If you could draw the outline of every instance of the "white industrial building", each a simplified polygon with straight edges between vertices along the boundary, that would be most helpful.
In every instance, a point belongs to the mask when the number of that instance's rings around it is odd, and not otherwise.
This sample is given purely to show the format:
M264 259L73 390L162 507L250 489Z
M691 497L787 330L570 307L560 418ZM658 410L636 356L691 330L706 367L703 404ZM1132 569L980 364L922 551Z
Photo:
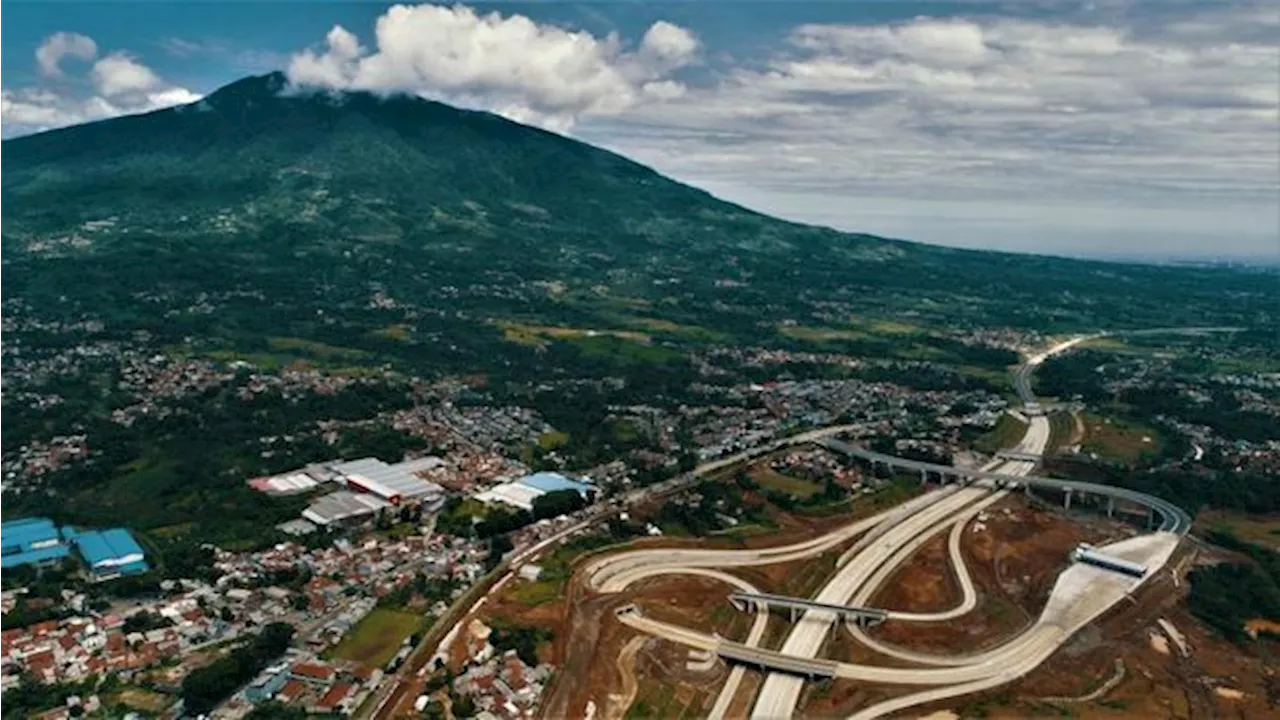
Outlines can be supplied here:
M306 508L302 513L303 518L319 526L325 527L375 515L378 511L393 507L390 503L375 495L364 493L355 493L343 490L321 497Z
M426 457L393 464L374 458L369 458L324 464L324 468L332 473L332 479L347 488L320 498L311 504L302 514L305 519L321 526L362 521L384 509L407 504L420 505L428 512L438 511L444 501L444 489L437 484L420 478L415 474L441 465L442 461L436 457ZM308 468L308 474L314 476L313 468Z
M535 499L549 492L571 490L578 492L585 498L595 491L595 487L588 482L568 478L558 473L548 472L539 472L515 480L497 485L476 494L474 498L486 504L499 503L527 511L531 511Z
M393 504L404 502L431 503L436 499L443 499L444 491L439 485L420 478L415 474L439 466L443 462L434 456L393 464L389 464L376 458L368 458L331 464L331 468L339 474L343 483L350 489L374 494Z

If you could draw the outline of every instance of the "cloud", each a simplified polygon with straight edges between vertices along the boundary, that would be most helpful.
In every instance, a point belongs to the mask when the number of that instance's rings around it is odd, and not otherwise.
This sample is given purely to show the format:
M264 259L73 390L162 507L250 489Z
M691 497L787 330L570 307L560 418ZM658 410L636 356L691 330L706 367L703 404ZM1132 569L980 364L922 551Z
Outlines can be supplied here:
M158 76L149 68L123 53L116 52L96 62L92 70L92 79L99 93L107 97L114 97L131 93L145 93L154 89L162 84Z
M36 86L4 89L0 95L0 116L4 123L4 135L9 136L123 115L145 112L197 101L201 96L183 87L165 81L156 72L126 52L114 51L99 59L93 64L84 78L93 90L93 94L74 93L78 83L59 82L53 87ZM61 80L65 78L58 64L63 57L71 56L88 61L96 57L98 50L95 42L87 36L61 32L48 37L36 52L37 65L46 76Z
M1082 214L1109 218L1121 236L1172 237L1193 226L1205 234L1213 226L1237 243L1274 255L1280 242L1280 152L1275 131L1280 120L1280 56L1275 51L1280 19L1250 6L1217 7L1168 17L1136 16L1102 22L1085 18L921 17L894 23L808 24L791 29L784 45L752 66L730 66L711 84L692 87L659 105L640 105L621 117L586 122L575 131L680 177L794 217L954 243L959 229L949 220L930 215L954 202L983 208L1023 249L1036 248L1046 232L1078 229ZM897 220L869 227L866 220L888 205L899 209ZM1043 211L1009 220L1000 207L1026 203ZM1096 239L1102 249L1118 235L1099 232Z
M327 34L323 51L304 50L292 57L287 74L296 86L412 93L495 110L510 117L562 129L584 116L618 114L649 99L678 97L683 87L669 74L696 61L700 41L689 31L666 21L651 25L635 49L628 49L617 35L597 36L534 21L522 15L480 14L467 6L399 5L390 8L376 22L374 47L366 50L349 30L337 25Z
M46 38L36 50L37 63L42 75L49 77L61 77L60 61L67 56L88 62L97 56L98 48L93 39L81 34L69 32L56 32Z
M263 72L281 70L286 66L290 58L289 54L258 48L248 48L241 46L230 40L211 38L195 40L173 36L168 36L157 42L158 47L171 57L186 61L198 58L208 60L218 64L231 71L259 74Z

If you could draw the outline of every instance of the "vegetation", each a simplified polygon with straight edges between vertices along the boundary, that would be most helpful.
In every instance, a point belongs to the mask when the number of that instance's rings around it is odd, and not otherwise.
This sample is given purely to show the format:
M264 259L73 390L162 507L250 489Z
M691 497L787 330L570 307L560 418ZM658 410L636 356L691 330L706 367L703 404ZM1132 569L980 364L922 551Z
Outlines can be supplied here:
M1222 564L1197 568L1189 574L1191 589L1187 603L1191 612L1234 642L1243 642L1249 638L1244 629L1247 621L1259 618L1272 621L1280 621L1280 554L1270 549L1242 541L1229 534L1213 532L1208 537L1214 543L1245 554L1253 560L1254 564Z
M553 638L552 632L542 628L501 623L495 623L490 638L490 642L498 653L502 653L511 650L515 650L522 661L531 667L539 664L537 649L541 643L548 642Z
M1159 456L1163 443L1160 433L1154 429L1139 424L1085 413L1082 419L1085 429L1085 437L1081 445L1081 451L1129 467L1143 465Z
M608 405L689 401L697 370L689 354L712 344L844 353L900 363L835 370L797 363L787 373L834 373L927 388L997 388L992 378L1015 360L1011 351L960 342L950 330L1009 326L1040 331L1211 324L1271 326L1280 309L1274 275L1219 268L1151 267L947 249L779 221L722 201L606 151L499 118L414 98L281 94L282 74L244 79L205 97L197 107L176 108L5 141L2 190L6 339L32 360L94 346L57 374L32 373L21 388L7 366L6 389L60 398L53 404L9 402L1 407L4 452L61 435L87 435L93 457L41 478L41 491L5 495L4 517L34 513L89 527L121 523L168 538L246 550L279 541L274 525L296 516L306 499L264 499L243 480L339 456L396 458L423 444L390 426L385 415L415 404L412 378L483 377L493 397L535 407L560 433L529 449L531 464L592 466L644 445L636 429L607 421ZM137 404L112 356L123 352L244 363L232 380L186 396L154 399L154 410L122 423L114 415ZM308 370L359 381L333 392L257 391L260 376ZM1265 419L1224 402L1207 417L1240 437L1277 436ZM449 530L492 537L519 527L525 518L497 516L473 530L456 523ZM550 379L606 379L607 387L531 389ZM325 437L316 422L378 420ZM292 438L265 448L263 437Z
M994 429L974 440L973 447L982 453L993 454L1001 450L1009 449L1018 443L1026 432L1027 423L1019 420L1008 413L1000 414Z
M1273 473L1220 471L1187 471L1174 469L1134 472L1119 468L1066 459L1056 459L1045 464L1052 475L1083 479L1127 488L1164 498L1193 514L1202 509L1230 510L1254 514L1270 513L1280 511L1280 478Z
M328 654L335 659L352 661L379 668L384 667L396 654L406 639L421 628L423 618L418 614L380 607L373 610L356 624Z
M22 677L17 685L5 691L2 714L2 718L15 720L30 718L45 710L64 705L69 696L86 696L99 689L98 678L92 678L80 683L44 684L32 677Z
M294 633L292 626L284 623L273 623L266 626L251 640L210 664L196 669L184 679L181 689L181 695L186 713L193 715L205 714L264 669L288 648Z
M822 490L822 486L815 482L778 473L766 469L756 473L753 479L761 486L769 490L787 494L798 500L805 500Z

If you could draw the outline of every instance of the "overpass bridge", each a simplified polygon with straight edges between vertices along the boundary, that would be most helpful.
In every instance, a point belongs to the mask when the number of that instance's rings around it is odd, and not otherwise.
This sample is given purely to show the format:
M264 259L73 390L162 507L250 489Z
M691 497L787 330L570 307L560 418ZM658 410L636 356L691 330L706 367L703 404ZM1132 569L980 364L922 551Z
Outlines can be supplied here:
M995 456L1001 459L1036 463L1040 463L1043 458L1040 454L1012 451L998 451Z
M716 648L716 653L725 660L744 664L764 670L779 672L800 676L810 679L835 677L837 673L837 663L830 660L799 657L728 641L721 641Z
M1192 519L1187 513L1172 503L1154 496L1120 487L1031 475L1019 476L996 472L962 468L892 456L832 438L823 438L817 443L837 453L869 461L873 467L882 464L891 470L897 469L920 473L923 479L934 473L945 483L950 477L964 483L983 479L1002 487L1021 486L1029 490L1034 487L1064 492L1064 507L1069 509L1073 495L1107 497L1109 512L1117 500L1144 506L1162 518L1158 530L1184 535L1190 530Z
M888 612L882 609L857 606L850 606L822 603L800 598L760 593L735 592L730 594L729 598L734 607L741 611L762 606L767 608L784 607L789 609L792 623L796 620L797 613L809 610L814 610L830 612L845 620L852 618L861 626L877 625L888 619Z

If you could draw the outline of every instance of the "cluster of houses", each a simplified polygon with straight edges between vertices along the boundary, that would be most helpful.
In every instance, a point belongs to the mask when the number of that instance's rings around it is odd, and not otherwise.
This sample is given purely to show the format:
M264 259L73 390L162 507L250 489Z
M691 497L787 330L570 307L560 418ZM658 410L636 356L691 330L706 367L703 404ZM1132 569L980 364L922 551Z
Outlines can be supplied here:
M90 677L116 673L126 677L135 672L155 665L168 658L179 657L194 651L202 645L227 634L229 626L219 618L207 616L194 598L186 597L167 602L158 607L158 615L166 626L128 632L128 618L120 615L106 615L98 618L80 617L44 621L27 627L7 629L0 633L0 681L6 689L18 683L20 674L29 673L43 683L78 682Z
M313 658L291 657L264 670L242 692L244 703L255 704L270 700L313 713L328 714L350 714L382 680L382 670L356 664L333 665ZM232 705L239 704L239 698Z
M543 664L532 668L522 660L514 649L499 654L490 642L492 629L476 618L468 626L461 643L467 654L465 671L455 678L453 688L457 694L472 699L478 712L476 717L486 720L514 720L534 717L538 701L553 671L552 665Z

